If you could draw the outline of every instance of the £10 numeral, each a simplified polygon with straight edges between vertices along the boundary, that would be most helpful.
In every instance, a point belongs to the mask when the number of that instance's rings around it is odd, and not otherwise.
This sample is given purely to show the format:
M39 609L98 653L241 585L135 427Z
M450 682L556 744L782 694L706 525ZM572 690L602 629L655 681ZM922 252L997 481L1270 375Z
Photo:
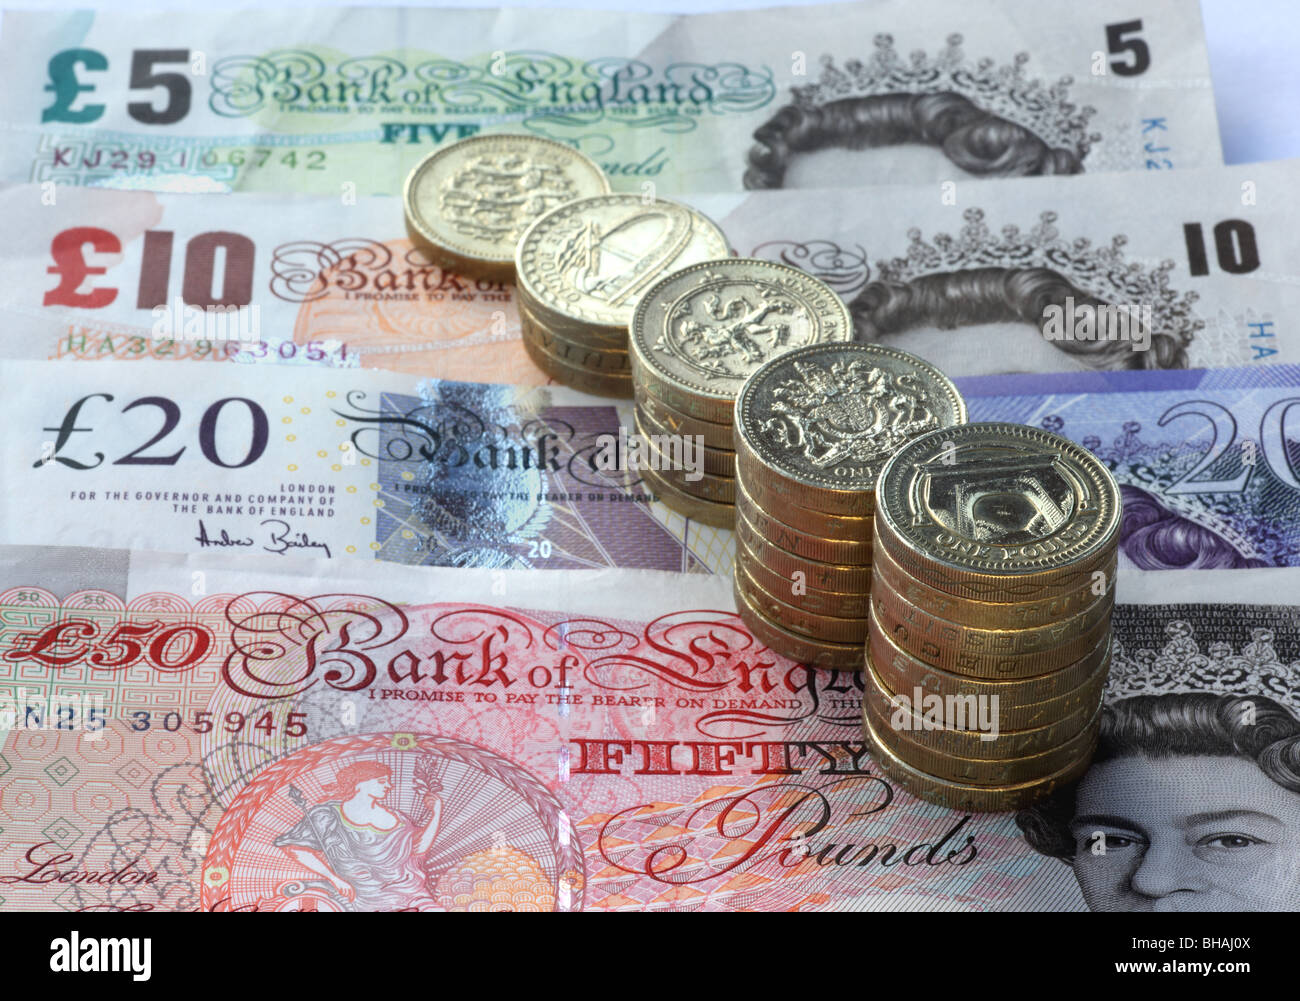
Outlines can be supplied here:
M198 308L248 306L253 296L255 245L249 237L231 231L210 231L195 235L186 242L181 277L182 301ZM59 277L59 284L43 294L43 305L99 310L115 302L119 291L111 286L83 289L87 278L107 273L107 266L90 264L86 256L87 249L96 254L122 254L122 242L114 233L98 227L80 226L63 230L52 238L50 251L53 264L46 271ZM174 232L165 230L149 230L144 234L136 307L149 310L168 304L173 255ZM216 270L219 255L225 260L219 277Z

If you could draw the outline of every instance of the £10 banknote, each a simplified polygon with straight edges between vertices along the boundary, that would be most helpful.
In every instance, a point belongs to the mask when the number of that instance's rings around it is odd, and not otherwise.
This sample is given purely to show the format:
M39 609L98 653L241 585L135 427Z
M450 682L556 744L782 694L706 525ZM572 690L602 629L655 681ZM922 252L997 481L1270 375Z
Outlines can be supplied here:
M1156 176L1000 180L977 185L951 180L920 187L724 195L692 200L719 221L733 246L745 254L779 260L805 269L834 287L849 305L858 339L884 343L922 356L952 376L1026 372L1234 367L1300 360L1292 328L1300 285L1300 229L1288 222L1300 161L1277 162Z
M0 120L8 134L0 155L0 176L9 179L187 191L251 191L396 194L412 164L437 146L487 130L517 130L569 142L598 161L618 188L635 191L650 181L666 192L847 185L952 175L991 176L1173 168L1221 163L1206 49L1197 7L1173 0L1102 0L1083 6L1058 0L1028 8L1008 0L973 6L951 0L875 2L684 16L577 11L338 8L313 13L261 8L232 17L226 12L192 12L182 19L87 11L6 13L0 45Z
M736 253L792 263L827 281L850 305L858 339L896 345L926 358L953 376L995 373L1250 366L1300 361L1290 324L1300 308L1300 228L1290 191L1300 175L1300 164L1285 162L1154 175L1048 178L864 189L688 195L684 199L719 222ZM383 198L191 196L18 185L0 189L0 211L13 222L0 266L0 351L5 358L156 359L376 367L447 379L528 385L547 381L523 351L513 284L472 280L434 266L402 234L398 202ZM591 251L614 286L621 268L631 267L617 229L596 238ZM726 323L700 309L694 319L727 340ZM652 217L654 206L628 209Z
M452 570L204 553L187 556L25 546L0 551L0 910L676 910L680 909L1295 910L1300 841L1293 752L1300 735L1300 626L1295 569L1227 570L1221 575L1121 573L1100 752L1084 777L1021 814L977 815L924 804L879 773L862 740L862 673L810 670L765 650L735 614L727 581L643 571Z

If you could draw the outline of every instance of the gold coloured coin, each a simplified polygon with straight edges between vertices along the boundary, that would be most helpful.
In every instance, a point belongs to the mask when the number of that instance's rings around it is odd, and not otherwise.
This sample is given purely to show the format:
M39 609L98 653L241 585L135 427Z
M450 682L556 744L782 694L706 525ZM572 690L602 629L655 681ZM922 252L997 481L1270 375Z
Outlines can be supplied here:
M787 525L798 525L803 532L820 537L835 539L872 539L874 532L873 518L869 516L839 516L813 510L802 505L781 489L782 479L773 475L748 453L736 452L737 481L747 496L771 517Z
M926 663L910 655L879 630L877 620L868 617L872 624L869 640L869 653L883 682L893 691L910 691L915 685L941 695L967 695L998 696L1000 706L1007 707L1034 704L1057 698L1097 678L1098 672L1105 672L1110 652L1110 636L1107 631L1086 655L1064 666L1035 675L1010 678L988 678L950 672Z
M642 390L682 414L717 423L732 423L734 398L747 377L766 361L802 346L832 341L847 341L853 332L848 309L830 287L805 272L763 259L725 258L694 264L672 272L647 289L633 312L629 332L635 379Z
M631 380L623 375L607 374L568 365L547 353L537 344L535 339L525 336L522 340L525 351L538 368L562 384L577 390L596 395L628 399L632 396Z
M791 631L814 639L845 643L863 643L867 637L868 621L865 617L855 618L842 618L806 612L772 595L762 588L738 559L733 570L736 585L750 603L761 611L769 621Z
M731 528L735 521L735 509L733 504L716 502L686 493L662 477L659 472L652 469L645 468L638 470L648 489L669 508L686 517L714 527Z
M938 618L906 602L886 587L872 590L873 609L882 628L898 646L919 659L955 672L998 677L1020 677L1029 674L1040 674L1085 655L1097 636L1108 632L1114 596L1113 590L1097 600L1085 610L1060 621L1030 628L993 629L962 625ZM997 664L999 670L990 675L986 667Z
M631 375L628 352L615 349L597 349L567 339L558 335L540 323L534 315L521 306L520 311L522 336L533 341L539 349L568 367L586 370L594 373L619 376L631 380Z
M412 242L437 264L466 275L513 282L516 244L529 225L548 211L571 200L609 192L609 183L602 170L592 160L566 144L530 135L477 135L435 151L418 163L407 177L402 193L407 232Z
M772 517L744 493L743 488L737 483L737 503L752 526L771 543L797 556L825 563L870 566L872 553L870 536L854 540L829 539L813 535L783 523Z
M874 733L893 753L913 767L938 778L978 786L1002 786L1023 783L1055 772L1093 754L1097 742L1100 723L1100 709L1084 729L1060 745L1031 754L1013 758L968 758L941 752L924 742L925 730L918 734L910 730L895 729L874 716L869 717Z
M975 725L978 721L978 707L966 709L970 727L937 726L933 712L927 721L925 713L926 692L917 685L911 692L899 693L906 698L902 701L881 682L868 653L864 693L864 712L870 714L877 728L896 727L899 722L910 725L916 739L923 740L936 751L968 758L1008 758L1032 755L1059 745L1079 733L1097 712L1098 703L1081 703L1057 719L1024 729L1006 729L1000 713L997 738L985 740L985 735ZM912 718L908 724L904 713L910 714Z
M600 351L615 351L627 354L627 341L625 333L586 325L566 319L544 309L524 293L521 287L517 287L517 305L520 312L529 314L535 324L545 329L555 336L581 346Z
M684 468L686 455L684 443L678 443L675 455L661 451L657 443L640 423L639 413L633 413L637 431L646 440L653 458L657 461L659 478L681 492L717 503L723 503L734 506L735 496L734 477L711 475L700 470L692 471Z
M822 563L797 556L773 544L747 519L745 509L737 507L735 528L738 536L746 545L755 557L774 573L791 580L799 580L817 590L868 595L872 569L867 566Z
M773 622L748 600L733 579L733 592L739 614L753 636L775 653L801 664L829 669L859 671L863 669L864 651L861 643L847 644L816 640L800 635Z
M966 423L966 405L951 380L929 363L905 352L873 343L817 343L783 353L755 370L738 393L735 406L736 448L790 489L786 495L800 506L836 515L864 516L873 512L876 480L887 459L915 437Z
M647 200L636 194L609 193L579 199L556 207L537 219L519 239L515 260L520 293L532 303L538 319L559 318L591 328L595 335L625 338L635 305L644 292L664 274L698 262L726 256L730 251L724 236L714 223L688 206L660 199Z
M651 418L652 423L676 433L703 436L706 447L734 452L734 440L732 424L720 424L691 417L673 410L634 384L634 398L641 413Z
M1085 578L1084 586L1039 600L1030 598L1016 602L991 602L959 597L928 586L914 579L898 566L883 546L873 546L872 557L873 579L871 588L892 592L903 602L938 618L965 625L999 629L1031 628L1057 622L1079 613L1109 594L1113 600L1118 554L1112 563L1102 570L1100 579ZM738 476L738 486L744 489L744 482Z
M1088 450L1063 437L1026 425L986 422L931 432L904 445L883 467L876 498L877 540L907 573L928 585L966 597L983 597L969 592L971 585L994 590L1009 583L1036 585L1039 598L1077 589L1080 575L1109 566L1117 546L1120 521L1119 489L1108 469Z
M977 812L1003 812L1021 808L1049 794L1058 787L1076 780L1086 771L1091 759L1091 753L1082 756L1055 773L1025 782L996 786L979 786L942 779L911 766L892 751L877 735L870 718L865 718L863 728L864 736L874 759L881 772L919 798L950 809Z
M735 469L735 452L709 447L705 441L702 448L703 456L703 468L705 473L734 479ZM637 423L647 434L653 437L678 439L685 437L697 437L659 425L647 412L637 405L635 409ZM663 447L659 445L658 450L663 452Z
M823 591L806 585L807 574L801 582L777 574L762 563L748 548L741 537L736 535L737 563L743 567L763 590L774 596L789 595L783 599L796 608L815 614L843 618L864 618L868 615L870 606L869 594L864 593Z

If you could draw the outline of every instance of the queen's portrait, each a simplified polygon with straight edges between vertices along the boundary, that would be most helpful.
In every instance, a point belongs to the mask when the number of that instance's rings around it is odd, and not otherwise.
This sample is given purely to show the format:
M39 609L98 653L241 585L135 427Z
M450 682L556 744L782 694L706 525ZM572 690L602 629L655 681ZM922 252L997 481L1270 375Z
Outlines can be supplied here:
M1199 654L1188 623L1175 620L1166 628L1171 640L1155 662L1120 666L1109 691L1148 691L1107 700L1103 708L1099 745L1091 767L1080 780L1017 815L1016 821L1032 848L1069 866L1088 907L1094 911L1293 911L1300 908L1300 723L1296 711L1296 666L1277 663L1269 631L1257 628L1241 655L1234 656L1224 643L1211 644L1207 655Z

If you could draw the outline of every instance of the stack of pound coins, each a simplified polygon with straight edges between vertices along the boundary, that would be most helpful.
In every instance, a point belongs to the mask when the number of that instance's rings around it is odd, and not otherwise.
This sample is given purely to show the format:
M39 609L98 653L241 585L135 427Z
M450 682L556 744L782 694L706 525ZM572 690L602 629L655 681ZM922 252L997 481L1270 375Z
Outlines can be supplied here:
M864 733L882 772L919 797L953 809L994 812L1020 808L1083 774L1098 737L1101 695L1108 675L1121 497L1111 473L1091 452L1064 438L1038 428L1010 423L974 423L917 438L897 452L881 469L874 523L874 556L864 698Z
M530 135L503 134L474 136L432 152L413 168L404 185L403 204L407 233L413 244L433 263L468 277L510 283L515 281L515 253L520 238L532 223L551 209L577 199L609 192L609 181L596 163L566 144Z
M863 645L867 637L873 554L872 523L877 475L888 458L918 435L963 424L967 417L965 404L953 383L929 363L904 352L874 344L828 343L797 349L760 367L745 383L736 401L736 556L734 586L738 611L753 635L776 653L812 666L859 671L863 668Z
M515 259L521 327L525 349L536 365L561 384L595 394L631 399L633 388L628 339L634 306L650 287L665 274L698 262L726 256L730 251L723 233L713 222L695 210L673 202L624 193L607 193L581 198L556 207L537 219L519 239Z
M798 348L849 341L853 329L848 309L831 288L805 272L767 260L728 257L684 267L654 284L637 303L629 329L637 430L651 441L672 445L689 435L703 447L703 470L683 470L665 448L650 449L661 461L640 472L657 496L674 511L712 526L732 527L737 496L734 432L734 399L749 376L759 367Z

